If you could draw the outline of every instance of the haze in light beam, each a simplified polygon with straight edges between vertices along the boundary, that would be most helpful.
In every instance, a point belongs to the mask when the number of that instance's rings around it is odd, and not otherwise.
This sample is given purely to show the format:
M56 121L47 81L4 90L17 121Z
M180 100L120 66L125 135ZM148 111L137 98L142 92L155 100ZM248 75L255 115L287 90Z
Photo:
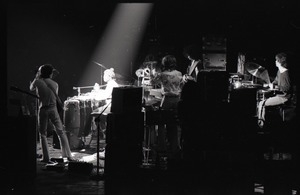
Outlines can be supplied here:
M101 84L100 74L104 71L105 68L114 68L116 73L124 77L122 78L131 78L132 69L132 63L135 59L138 53L140 44L145 32L146 27L152 8L153 4L149 3L119 3L116 8L112 17L109 23L102 36L100 37L98 45L84 74L81 80L88 79L89 80L94 79L94 83L97 82ZM95 71L95 65L98 69L98 71ZM102 67L99 65L100 63Z

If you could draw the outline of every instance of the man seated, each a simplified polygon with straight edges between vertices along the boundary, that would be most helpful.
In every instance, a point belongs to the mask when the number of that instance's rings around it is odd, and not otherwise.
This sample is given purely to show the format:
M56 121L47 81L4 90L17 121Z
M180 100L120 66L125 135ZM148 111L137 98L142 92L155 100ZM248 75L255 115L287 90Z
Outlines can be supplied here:
M265 123L265 108L269 106L273 106L282 105L291 100L293 93L293 84L290 76L290 72L288 68L287 59L287 55L284 53L279 53L275 56L276 62L275 62L278 69L277 74L275 79L271 84L270 82L269 86L272 91L275 87L277 90L276 95L267 98L259 102L258 107L258 126L262 129Z

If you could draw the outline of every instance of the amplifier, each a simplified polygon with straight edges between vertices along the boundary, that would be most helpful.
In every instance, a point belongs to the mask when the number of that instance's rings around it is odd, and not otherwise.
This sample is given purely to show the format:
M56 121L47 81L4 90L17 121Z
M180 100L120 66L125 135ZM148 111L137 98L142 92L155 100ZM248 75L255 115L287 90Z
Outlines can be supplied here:
M128 86L123 86L121 87L115 87L113 90L112 94L111 111L113 113L136 113L141 112L142 108L142 97L143 91L142 87Z

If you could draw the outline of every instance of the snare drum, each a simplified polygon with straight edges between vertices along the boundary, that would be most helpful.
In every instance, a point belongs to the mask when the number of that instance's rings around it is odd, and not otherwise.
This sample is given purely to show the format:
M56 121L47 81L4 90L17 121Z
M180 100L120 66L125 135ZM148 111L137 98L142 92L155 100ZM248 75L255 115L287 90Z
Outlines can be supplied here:
M276 90L258 90L257 93L257 99L258 101L262 101L266 99L275 95L276 95Z

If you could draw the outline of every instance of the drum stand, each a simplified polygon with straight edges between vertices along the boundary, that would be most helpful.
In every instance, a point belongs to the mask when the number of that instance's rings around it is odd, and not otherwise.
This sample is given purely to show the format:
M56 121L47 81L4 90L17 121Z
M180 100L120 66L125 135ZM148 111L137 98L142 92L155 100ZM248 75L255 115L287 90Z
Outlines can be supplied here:
M100 156L99 154L100 146L100 118L103 113L107 108L110 104L111 103L107 104L105 108L99 113L95 119L95 120L97 123L97 151L96 149L97 153L97 170L96 175L92 176L91 175L91 179L95 180L99 180L103 179L103 175L101 175L99 174L100 164L99 166L100 162L99 160Z

